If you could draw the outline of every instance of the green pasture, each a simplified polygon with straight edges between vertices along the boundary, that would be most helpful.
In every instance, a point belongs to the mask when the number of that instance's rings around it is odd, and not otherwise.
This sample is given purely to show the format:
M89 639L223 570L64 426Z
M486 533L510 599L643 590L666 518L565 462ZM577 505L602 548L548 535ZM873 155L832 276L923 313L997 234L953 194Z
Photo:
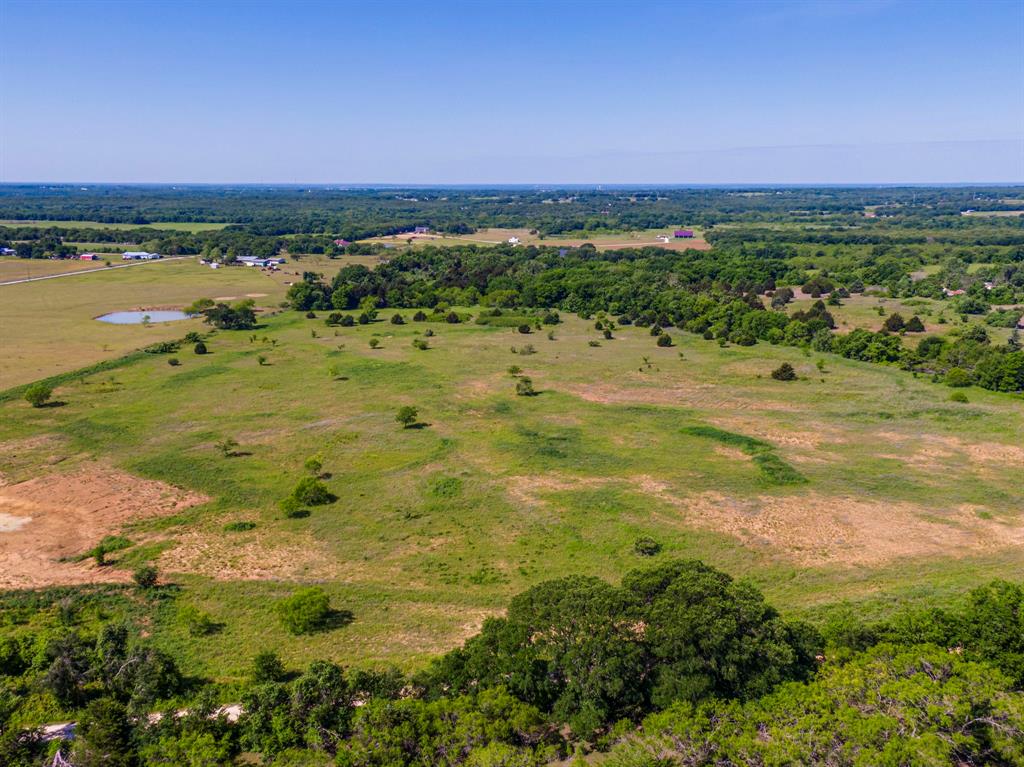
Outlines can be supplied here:
M170 518L136 522L123 531L136 545L114 555L123 568L154 560L181 592L152 615L153 638L183 660L186 671L235 680L256 652L274 646L290 664L325 657L356 664L396 663L412 669L476 631L485 616L498 613L512 595L541 580L579 572L613 579L647 561L633 550L637 537L650 536L663 546L659 557L696 557L757 583L781 609L814 617L843 599L876 616L911 601L939 603L960 590L998 576L1019 579L1024 573L1021 549L982 542L982 524L1020 530L1024 488L1012 468L1024 424L1020 398L970 388L968 404L949 402L949 390L893 368L767 345L725 348L671 329L676 346L659 349L646 329L625 327L605 341L589 321L566 315L564 324L523 335L512 328L410 321L394 326L389 309L373 325L334 328L296 312L263 313L259 330L211 332L206 354L145 355L58 388L62 407L35 410L19 399L0 405L0 444L20 446L5 472L10 482L105 462L128 472L205 493L211 500ZM204 328L194 321L161 328L75 326L98 307L78 282L106 274L50 281L78 286L78 292L46 298L76 317L27 333L36 371L9 376L9 384L40 376L45 350L96 358L102 343L119 349ZM183 263L121 272L128 284L102 283L105 310L153 302L186 304L191 298L257 292L268 280L255 269L209 270ZM299 583L321 583L352 622L312 637L290 638L278 624L273 606ZM319 455L336 502L287 519L277 504L305 474L304 460ZM193 638L174 619L181 603L195 604L220 623L217 633ZM420 427L404 429L393 418L403 404L418 407ZM516 396L512 365L531 378L538 396ZM851 525L863 539L827 542L828 525ZM785 360L801 375L795 382L775 382L768 373ZM224 458L215 443L237 439L239 456ZM255 521L249 532L225 533L225 523ZM783 527L761 524L772 513ZM943 530L959 544L943 546Z

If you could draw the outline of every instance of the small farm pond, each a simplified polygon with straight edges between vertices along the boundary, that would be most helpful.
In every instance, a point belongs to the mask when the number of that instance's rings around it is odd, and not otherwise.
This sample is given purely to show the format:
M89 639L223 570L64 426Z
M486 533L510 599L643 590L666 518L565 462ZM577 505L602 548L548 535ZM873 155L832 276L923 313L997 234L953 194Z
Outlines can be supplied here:
M158 323L188 319L190 315L180 311L173 310L153 311L122 311L109 313L96 318L100 321L115 324L141 324L145 322Z

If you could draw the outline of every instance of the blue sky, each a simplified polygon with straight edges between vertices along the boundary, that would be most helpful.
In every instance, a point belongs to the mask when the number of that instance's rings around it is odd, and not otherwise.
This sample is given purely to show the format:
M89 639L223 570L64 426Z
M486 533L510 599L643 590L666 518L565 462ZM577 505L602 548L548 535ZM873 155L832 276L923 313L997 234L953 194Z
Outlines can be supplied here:
M959 2L504 2L78 2L0 0L0 181L335 183L851 183L1024 182L1024 4L1018 0Z

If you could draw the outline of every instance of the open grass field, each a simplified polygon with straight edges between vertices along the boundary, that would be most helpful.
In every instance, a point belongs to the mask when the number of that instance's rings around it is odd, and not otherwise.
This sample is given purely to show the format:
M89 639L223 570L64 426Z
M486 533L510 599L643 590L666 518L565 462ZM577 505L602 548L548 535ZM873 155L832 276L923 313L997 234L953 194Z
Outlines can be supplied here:
M121 230L137 229L143 227L155 229L191 232L216 231L228 226L229 222L156 222L144 224L116 223L89 221L63 220L28 220L6 219L0 221L0 226L62 227L67 228L87 228Z
M0 282L32 278L99 268L104 266L104 261L82 261L70 259L24 259L11 256L1 256L0 261Z
M595 348L593 324L569 315L548 340L546 331L523 335L510 328L411 322L335 329L295 312L265 313L260 330L212 333L207 354L149 355L58 388L59 407L33 409L20 399L0 403L0 569L6 586L125 581L130 567L149 559L183 589L178 600L209 612L221 628L207 637L191 637L175 620L172 604L147 629L192 672L236 680L256 652L274 646L290 665L316 657L358 664L393 662L410 669L462 640L525 586L572 572L615 578L646 561L633 551L636 538L649 535L663 546L661 557L696 557L755 582L784 610L814 617L826 605L849 599L863 615L882 614L906 600L936 601L994 577L1024 577L1023 409L1020 398L970 388L968 403L949 402L949 390L895 369L767 345L725 348L672 330L677 346L659 349L645 328L622 328ZM27 340L7 384L40 376L77 356L81 363L200 327L190 321L160 328L100 327L87 318L102 311L149 304L180 305L196 297L268 292L269 278L255 269L209 270L182 263L122 272L117 283L104 274L24 286L68 290L59 296L14 294L18 315L45 318L47 301L71 313L37 330L21 318ZM321 583L352 622L310 637L292 638L278 625L273 606L299 583ZM286 518L276 505L304 474L303 461L319 454L329 487L339 498L301 518ZM107 567L53 560L86 551L104 536L117 532L134 542ZM517 397L510 364L532 378L539 396ZM401 405L418 406L421 428L403 429L393 418ZM783 360L794 364L801 380L783 383L768 375ZM237 439L237 456L224 458L215 443ZM428 326L435 332L425 352L412 347ZM255 522L253 529L226 533L226 523ZM530 343L535 354L512 353Z
M176 337L201 326L197 320L151 325L111 325L96 321L95 317L118 310L168 308L179 309L201 296L243 298L250 294L261 304L277 305L287 288L259 270L241 267L213 270L202 266L192 259L154 262L130 268L114 269L43 281L0 286L0 325L4 330L4 363L0 368L0 389L83 367L122 354L147 344ZM42 264L73 268L76 264L96 268L102 263L42 261L29 264L33 272ZM10 278L19 279L24 272L14 271ZM10 268L24 268L24 259Z
M469 235L440 235L434 234L418 235L406 234L374 238L365 241L388 243L400 247L409 245L418 246L434 244L451 244L456 241L493 245L507 242L512 237L517 237L522 245L539 245L577 247L585 243L593 244L598 250L608 250L654 246L679 251L688 249L703 250L710 249L710 245L704 240L701 232L695 229L695 238L677 239L672 237L673 227L659 229L653 229L616 233L591 234L582 232L574 234L544 236L532 233L527 228L498 228L482 229ZM668 237L668 242L661 241L658 237Z

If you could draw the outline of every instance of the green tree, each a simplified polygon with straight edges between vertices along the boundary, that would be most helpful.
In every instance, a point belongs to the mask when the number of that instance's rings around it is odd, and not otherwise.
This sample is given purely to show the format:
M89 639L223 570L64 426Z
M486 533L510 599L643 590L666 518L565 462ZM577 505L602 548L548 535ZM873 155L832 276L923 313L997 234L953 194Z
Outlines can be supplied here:
M331 612L329 598L322 588L316 587L308 587L299 590L289 597L279 602L277 606L278 615L282 624L288 632L297 635L312 633L325 627Z
M518 396L535 396L537 393L533 386L532 380L529 377L523 376L516 381L515 391Z
M76 767L134 767L136 762L132 739L132 728L125 705L111 698L105 697L93 701L89 704L77 725L73 750L73 762Z
M771 376L773 379L781 381L792 381L797 379L796 371L790 363L785 362L771 372Z
M411 406L402 406L398 411L395 418L396 422L400 423L405 428L409 428L416 423L418 416L418 409Z
M38 382L27 387L24 393L24 399L34 407L39 408L43 407L51 399L53 392L52 387L43 382Z

